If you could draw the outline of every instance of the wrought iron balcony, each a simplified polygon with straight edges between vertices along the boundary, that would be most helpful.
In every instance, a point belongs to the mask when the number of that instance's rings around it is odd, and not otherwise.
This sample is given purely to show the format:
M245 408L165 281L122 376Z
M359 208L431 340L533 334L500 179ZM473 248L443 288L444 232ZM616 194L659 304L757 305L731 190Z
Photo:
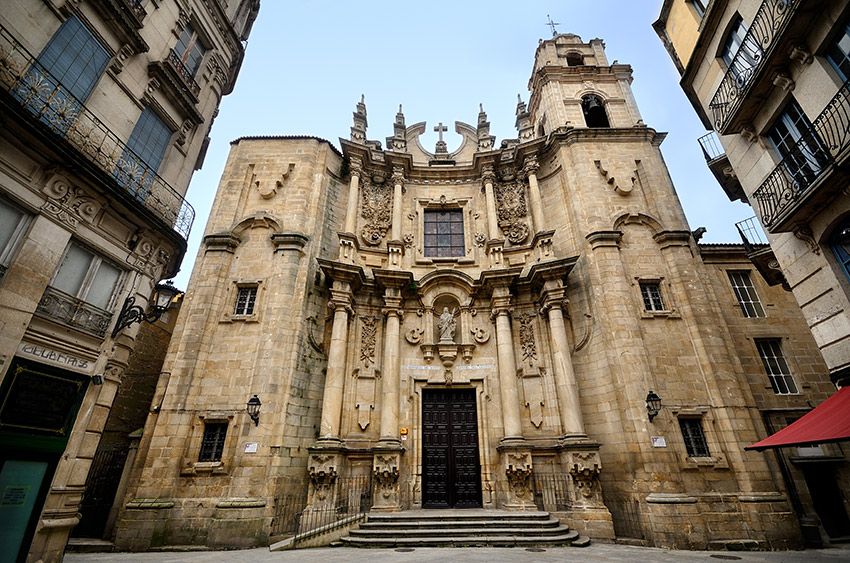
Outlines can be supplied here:
M811 130L806 132L791 150L767 177L753 195L758 206L762 222L770 232L782 232L788 229L790 216L800 210L804 202L810 202L817 195L828 199L828 190L819 189L835 169L835 161L843 161L850 146L850 81L847 81L839 90L819 116L813 121Z
M108 311L103 310L52 287L48 286L36 309L37 314L59 323L88 332L101 338L105 336L113 315Z
M141 0L94 0L90 2L103 17L105 21L122 39L122 43L128 43L136 53L148 52L148 46L138 31L143 27L147 13Z
M759 73L764 67L800 4L800 0L763 0L737 52L733 58L709 106L714 122L714 129L726 135L726 129L735 113L740 109L742 102L747 96Z
M180 78L184 83L187 88L191 91L193 95L197 97L200 91L200 87L194 79L193 73L186 67L174 49L171 49L166 59L166 62Z
M0 265L0 279L2 279L4 277L7 270L7 267L1 264Z
M5 103L20 115L28 117L36 128L43 130L58 138L57 142L71 149L71 153L82 159L97 170L105 183L129 205L141 208L179 233L184 239L188 238L195 214L191 205L151 168L81 102L61 86L60 82L28 52L6 28L0 26L0 81Z
M717 133L712 131L698 139L704 156L708 166L712 173L727 195L730 201L740 200L746 203L747 199L742 187L734 170L730 164L724 149L720 142Z
M757 218L753 216L735 224L743 243L747 256L766 282L772 286L781 284L786 290L790 289L771 247Z

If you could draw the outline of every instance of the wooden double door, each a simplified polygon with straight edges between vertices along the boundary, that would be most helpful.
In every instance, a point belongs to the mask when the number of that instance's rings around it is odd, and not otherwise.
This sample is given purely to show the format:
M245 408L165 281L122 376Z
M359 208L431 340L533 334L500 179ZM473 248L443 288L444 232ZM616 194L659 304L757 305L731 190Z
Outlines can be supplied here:
M422 397L423 443L423 508L468 508L481 507L482 503L477 424L477 407L474 389L424 389Z

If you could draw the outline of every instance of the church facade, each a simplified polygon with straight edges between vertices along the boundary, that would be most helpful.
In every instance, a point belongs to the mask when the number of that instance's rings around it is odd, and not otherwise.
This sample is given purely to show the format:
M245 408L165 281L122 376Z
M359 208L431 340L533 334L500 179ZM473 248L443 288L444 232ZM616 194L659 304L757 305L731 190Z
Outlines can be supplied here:
M400 107L386 145L368 138L365 102L357 104L349 139L340 139L341 149L314 137L247 137L234 140L144 432L115 535L118 548L139 550L173 545L266 546L273 531L278 503L306 489L305 511L318 507L362 479L371 481L367 508L378 511L475 507L514 510L546 509L591 538L634 537L649 545L701 548L746 544L782 549L799 544L799 527L780 472L768 455L742 449L767 434L760 405L791 412L829 394L825 368L803 320L781 289L765 287L732 250L716 247L709 261L689 228L659 149L665 135L644 124L631 92L632 67L607 62L603 42L564 34L539 43L527 103L517 104L518 138L496 143L482 108L475 125L455 122L461 147L449 153L442 123L434 152L418 141L427 124L407 125ZM769 390L777 373L760 373L760 342L770 341L788 357L795 392ZM729 316L750 317L756 282L761 295L756 333Z

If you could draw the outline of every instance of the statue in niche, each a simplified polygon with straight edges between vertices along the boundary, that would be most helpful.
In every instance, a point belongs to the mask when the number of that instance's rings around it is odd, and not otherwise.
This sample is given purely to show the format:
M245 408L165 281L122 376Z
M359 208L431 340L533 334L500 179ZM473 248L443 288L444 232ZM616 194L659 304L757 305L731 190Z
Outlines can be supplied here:
M457 313L457 308L455 308L450 312L448 307L443 307L443 311L439 318L438 324L438 328L440 335L440 344L453 344L456 330L456 322L455 318Z

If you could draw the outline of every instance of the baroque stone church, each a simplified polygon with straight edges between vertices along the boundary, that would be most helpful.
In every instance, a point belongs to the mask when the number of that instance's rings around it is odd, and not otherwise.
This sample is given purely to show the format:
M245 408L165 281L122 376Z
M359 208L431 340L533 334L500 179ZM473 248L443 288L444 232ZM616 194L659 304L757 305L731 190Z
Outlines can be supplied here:
M371 482L365 508L375 512L468 507L522 511L545 508L588 537L640 536L646 544L698 548L744 541L775 549L798 544L799 532L781 477L766 454L742 450L767 434L738 349L740 342L725 313L741 315L733 294L718 296L716 273L689 227L659 149L665 136L643 123L631 91L632 67L607 61L603 42L564 33L540 42L535 55L528 106L520 99L516 112L517 138L496 142L482 107L474 126L457 120L453 127L463 142L450 153L439 123L437 148L430 152L419 142L427 123L407 124L400 107L386 144L368 138L365 101L357 104L349 137L339 145L309 136L247 137L234 140L144 433L117 529L116 545L129 550L171 545L245 546L268 545L285 499L306 490L305 511L349 492L359 478ZM799 354L817 353L813 343L800 340Z

